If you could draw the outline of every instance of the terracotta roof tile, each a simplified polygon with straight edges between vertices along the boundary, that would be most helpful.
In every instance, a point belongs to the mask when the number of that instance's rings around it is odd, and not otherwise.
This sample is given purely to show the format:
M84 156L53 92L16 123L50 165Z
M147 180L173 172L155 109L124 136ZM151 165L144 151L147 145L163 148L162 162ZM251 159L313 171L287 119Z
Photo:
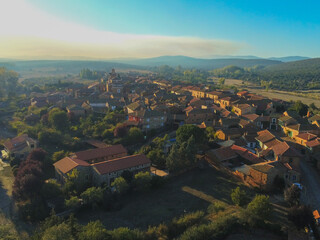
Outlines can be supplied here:
M305 144L309 147L313 147L318 146L320 145L320 143L319 139L315 139L311 141L309 141Z
M301 133L297 135L296 138L298 138L309 141L314 139L318 137L317 136L313 134L309 133Z
M270 164L268 163L270 162L264 162L262 163L256 164L249 166L253 169L260 172L264 173L268 173L270 170L274 168L274 166Z
M66 157L53 164L55 168L60 170L61 172L65 174L69 172L75 168L75 167L80 166L84 166L86 167L91 165L86 162L78 159L73 159L69 157Z
M91 149L83 151L77 152L74 154L75 158L85 161L89 161L89 160L98 158L109 157L113 155L115 155L123 153L127 154L127 150L120 144L116 145L115 145L103 148Z
M241 116L245 119L251 120L249 121L255 121L258 117L259 119L259 115L255 114L245 114L247 115L243 115Z
M231 147L223 147L209 151L209 155L210 153L214 155L219 161L223 161L236 158L238 155L233 151L231 151Z
M236 145L232 145L231 148L231 149L243 158L249 161L254 164L263 162L264 161L257 156L257 155L242 147Z
M146 164L150 164L152 162L143 154L139 154L141 155L133 155L115 159L99 163L94 164L92 165L96 170L98 173L102 175L130 168L140 165Z

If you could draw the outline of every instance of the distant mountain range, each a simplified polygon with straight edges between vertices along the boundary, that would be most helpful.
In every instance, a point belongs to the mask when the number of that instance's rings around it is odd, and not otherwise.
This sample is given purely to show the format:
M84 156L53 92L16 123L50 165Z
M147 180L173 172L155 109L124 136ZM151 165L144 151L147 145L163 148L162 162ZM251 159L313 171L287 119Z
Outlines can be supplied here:
M0 67L3 66L16 71L25 76L29 76L36 72L39 75L45 76L46 74L50 75L77 74L84 68L88 68L92 70L103 71L108 71L112 68L123 70L127 69L148 70L161 65L168 65L172 67L180 66L184 68L194 68L206 70L212 70L221 68L232 65L243 68L250 67L259 66L259 68L269 72L274 71L281 73L291 71L296 71L298 68L300 74L304 68L312 72L320 67L319 61L315 59L309 59L306 57L296 56L292 56L276 58L276 57L265 59L253 56L216 56L220 58L212 59L207 59L195 58L184 56L161 56L159 57L140 59L121 59L103 60L99 61L95 60L24 60L0 59Z
M241 67L251 67L257 65L266 66L278 64L283 63L280 61L264 59L242 59L234 58L226 59L228 58L216 59L205 59L195 58L183 56L162 56L160 57L141 59L119 60L116 62L123 63L141 66L150 67L154 67L164 65L168 65L174 67L180 66L184 68L197 68L201 69L210 70L225 67L223 66L234 65Z
M286 62L308 59L307 57L293 56L274 58L265 59L254 56L219 56L219 58L207 59L195 58L184 56L160 56L160 57L140 59L124 59L112 60L116 62L129 64L134 65L150 67L154 67L162 65L168 65L174 67L180 66L186 68L199 68L209 70L220 68L230 65L234 65L240 67L252 67L257 65L265 67L265 66L281 64L281 63Z

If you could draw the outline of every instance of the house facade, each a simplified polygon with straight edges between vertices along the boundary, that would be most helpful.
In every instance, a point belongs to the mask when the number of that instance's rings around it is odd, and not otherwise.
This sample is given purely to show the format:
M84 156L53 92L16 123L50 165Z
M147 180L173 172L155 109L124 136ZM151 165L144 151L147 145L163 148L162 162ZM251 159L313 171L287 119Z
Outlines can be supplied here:
M35 140L29 137L28 137L27 133L22 135L18 136L9 140L5 141L3 145L4 149L8 156L15 158L21 159L25 159L31 151L37 148L38 146L38 141Z

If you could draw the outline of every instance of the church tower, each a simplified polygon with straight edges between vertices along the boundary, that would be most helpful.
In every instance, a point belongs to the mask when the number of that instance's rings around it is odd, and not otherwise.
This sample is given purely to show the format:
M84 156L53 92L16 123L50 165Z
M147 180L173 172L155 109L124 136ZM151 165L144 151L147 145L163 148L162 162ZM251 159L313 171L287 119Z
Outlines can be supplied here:
M110 92L116 94L122 94L123 92L123 83L122 79L119 74L118 75L113 68L112 71L109 75L106 86L107 90L107 92Z

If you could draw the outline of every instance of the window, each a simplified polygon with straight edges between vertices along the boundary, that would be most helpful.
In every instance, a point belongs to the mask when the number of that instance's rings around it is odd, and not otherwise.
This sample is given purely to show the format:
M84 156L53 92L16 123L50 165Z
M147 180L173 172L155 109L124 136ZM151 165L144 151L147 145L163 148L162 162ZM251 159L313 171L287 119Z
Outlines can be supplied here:
M150 128L150 125L148 123L147 128Z
M297 180L296 179L296 175L293 175L292 178L293 181Z
M117 92L120 93L120 89L117 89Z
M272 118L272 123L276 123L276 118Z
M151 121L149 120L151 119L147 118L147 122Z

